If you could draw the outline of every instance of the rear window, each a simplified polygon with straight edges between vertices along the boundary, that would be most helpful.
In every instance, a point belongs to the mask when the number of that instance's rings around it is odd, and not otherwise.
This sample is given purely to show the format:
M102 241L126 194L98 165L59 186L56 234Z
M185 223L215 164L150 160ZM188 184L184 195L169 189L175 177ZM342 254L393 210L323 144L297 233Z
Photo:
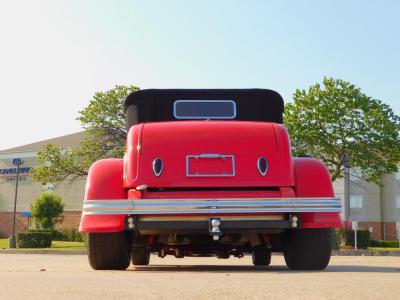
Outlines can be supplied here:
M178 119L234 119L236 116L236 103L231 100L176 100L174 103L174 117Z

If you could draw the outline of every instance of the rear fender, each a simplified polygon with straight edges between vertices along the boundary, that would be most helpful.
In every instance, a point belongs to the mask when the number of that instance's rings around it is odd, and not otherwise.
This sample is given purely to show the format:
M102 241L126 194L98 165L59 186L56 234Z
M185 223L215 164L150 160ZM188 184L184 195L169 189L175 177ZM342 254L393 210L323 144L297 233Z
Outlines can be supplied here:
M334 197L334 192L329 172L324 164L319 160L311 158L296 158L293 159L294 164L295 188L296 197ZM300 213L303 228L338 228L342 227L342 222L339 213Z
M85 200L102 200L125 199L127 198L127 193L123 186L123 160L119 159L104 159L96 162L90 167L86 183L85 196ZM119 232L124 230L124 219L123 215L82 215L80 224L79 231L84 232Z

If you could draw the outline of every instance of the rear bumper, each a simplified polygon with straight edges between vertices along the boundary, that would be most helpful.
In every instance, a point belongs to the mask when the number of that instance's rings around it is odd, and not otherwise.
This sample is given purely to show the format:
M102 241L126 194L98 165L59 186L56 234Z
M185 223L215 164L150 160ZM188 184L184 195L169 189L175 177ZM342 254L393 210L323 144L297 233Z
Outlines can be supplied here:
M83 207L83 215L190 215L201 214L210 215L229 214L227 215L244 214L275 213L337 213L341 212L342 206L340 198L331 197L321 198L248 198L192 199L143 199L85 200Z
M210 220L219 219L221 224L219 229L224 232L253 231L261 231L273 229L280 230L287 228L341 228L342 224L339 214L341 210L341 199L332 197L326 198L224 198L168 199L142 199L86 200L84 203L80 228L81 232L116 232L128 230L135 230L145 234L157 234L165 232L176 233L199 233L210 232ZM291 219L295 215L298 220L296 227L292 224ZM131 219L131 228L127 219Z

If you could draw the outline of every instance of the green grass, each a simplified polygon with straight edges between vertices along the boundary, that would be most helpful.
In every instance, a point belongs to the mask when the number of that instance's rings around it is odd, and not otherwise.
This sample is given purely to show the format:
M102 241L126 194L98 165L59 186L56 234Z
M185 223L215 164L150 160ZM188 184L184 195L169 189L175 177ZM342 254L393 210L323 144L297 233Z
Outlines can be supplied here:
M51 249L66 250L86 250L86 248L84 244L84 242L77 242L59 241L53 241L52 244Z
M8 239L0 239L0 249L3 249L8 248Z
M48 251L57 250L64 250L71 251L82 250L86 250L85 246L83 242L77 242L57 241L53 241L51 247L52 248L19 248L17 249L26 250L44 250ZM7 249L8 247L8 239L0 239L0 250L3 249Z
M372 250L387 251L400 251L400 248L393 248L377 247L368 247L368 250Z

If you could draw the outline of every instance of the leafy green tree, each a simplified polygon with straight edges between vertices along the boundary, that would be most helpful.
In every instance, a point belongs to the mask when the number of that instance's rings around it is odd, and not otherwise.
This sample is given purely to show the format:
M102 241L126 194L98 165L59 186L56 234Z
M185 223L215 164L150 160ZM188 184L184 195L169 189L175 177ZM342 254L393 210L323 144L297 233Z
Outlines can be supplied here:
M91 164L100 159L113 157L120 158L124 156L126 135L127 135L123 105L125 98L132 92L139 90L139 88L134 86L120 86L105 92L96 92L86 108L80 111L77 119L82 122L82 126L86 131L86 137L78 147L62 149L52 144L45 145L38 153L38 160L44 165L32 169L33 178L43 184L48 183L56 183L66 179L74 179L86 175Z
M397 164L400 160L400 141L399 137L400 119L389 106L362 93L360 89L351 83L342 80L330 78L324 78L322 86L318 83L311 86L308 90L297 90L294 94L293 103L286 103L284 121L292 140L292 150L295 156L307 154L322 160L327 165L333 180L342 177L344 173L343 159L345 154L350 158L351 166L360 168L366 180L377 182L382 174L391 173L397 171Z
M62 221L62 214L64 210L64 206L65 206L62 202L61 198L52 192L43 192L40 197L36 199L34 203L30 207L33 219L38 224L39 224L42 229L54 229L55 224Z

